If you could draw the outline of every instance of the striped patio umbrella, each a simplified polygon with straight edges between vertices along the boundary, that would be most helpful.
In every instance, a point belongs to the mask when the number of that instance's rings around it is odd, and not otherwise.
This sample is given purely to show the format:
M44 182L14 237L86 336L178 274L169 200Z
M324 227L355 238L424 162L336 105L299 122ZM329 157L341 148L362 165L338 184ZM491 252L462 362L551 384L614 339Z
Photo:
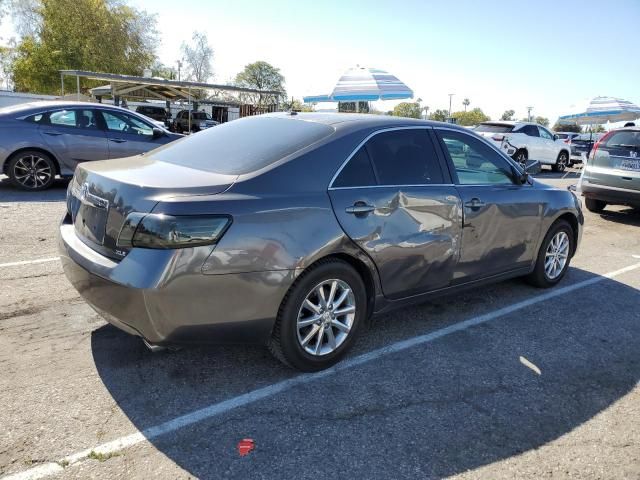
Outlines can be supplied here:
M568 115L560 116L558 122L564 124L592 125L595 124L605 124L609 122L617 122L634 120L640 118L640 107L629 101L612 97L604 97L595 97L589 104L584 112Z
M329 101L335 102L390 100L413 98L413 91L406 85L393 75L383 70L373 68L357 67L348 70L342 75L330 95L316 95L304 97L304 103Z

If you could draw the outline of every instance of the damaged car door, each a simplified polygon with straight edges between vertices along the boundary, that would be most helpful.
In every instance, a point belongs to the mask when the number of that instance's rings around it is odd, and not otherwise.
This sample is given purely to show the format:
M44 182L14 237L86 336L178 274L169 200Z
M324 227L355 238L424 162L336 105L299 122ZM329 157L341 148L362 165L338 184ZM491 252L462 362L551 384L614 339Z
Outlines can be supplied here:
M458 259L462 225L462 203L446 169L436 153L433 134L428 127L398 127L375 132L362 143L339 170L330 185L329 192L335 213L343 229L374 261L380 274L384 295L391 299L402 298L449 286Z

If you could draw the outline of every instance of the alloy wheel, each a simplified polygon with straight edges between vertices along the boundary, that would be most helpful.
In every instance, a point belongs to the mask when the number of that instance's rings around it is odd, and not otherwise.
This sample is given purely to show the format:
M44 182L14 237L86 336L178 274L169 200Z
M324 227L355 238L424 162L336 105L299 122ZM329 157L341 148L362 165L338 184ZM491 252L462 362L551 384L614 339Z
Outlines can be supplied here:
M345 281L338 279L328 279L315 286L306 296L299 311L297 319L297 336L300 346L309 354L315 356L323 356L335 351L346 339L352 329L356 313L356 307L355 296L351 287Z
M37 189L49 183L53 175L53 172L50 163L42 157L34 154L30 154L22 157L17 160L13 168L14 179L23 187L27 189Z
M569 248L570 244L568 234L564 231L559 231L552 238L546 250L545 257L545 274L549 280L554 280L561 274L564 269L568 259L569 253Z
M559 156L557 162L557 167L558 171L563 172L566 168L568 160L567 157L566 153L562 152Z

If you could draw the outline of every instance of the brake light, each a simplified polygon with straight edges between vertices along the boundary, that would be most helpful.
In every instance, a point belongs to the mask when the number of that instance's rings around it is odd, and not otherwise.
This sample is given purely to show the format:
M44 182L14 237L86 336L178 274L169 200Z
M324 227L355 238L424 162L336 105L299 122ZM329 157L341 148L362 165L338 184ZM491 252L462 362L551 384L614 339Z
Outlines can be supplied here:
M564 140L565 145L566 144L569 144L570 143L570 139L568 138Z
M606 141L613 133L613 131L609 131L611 132L606 133L600 140L595 143L592 149L591 154L592 158L594 158L597 150L599 147L601 143L606 142Z

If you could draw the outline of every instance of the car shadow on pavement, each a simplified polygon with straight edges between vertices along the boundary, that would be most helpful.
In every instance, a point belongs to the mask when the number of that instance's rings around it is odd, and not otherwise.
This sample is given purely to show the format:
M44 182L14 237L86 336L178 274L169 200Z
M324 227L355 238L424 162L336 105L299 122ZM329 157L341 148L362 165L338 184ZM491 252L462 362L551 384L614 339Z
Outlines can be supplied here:
M66 197L66 191L70 178L56 178L51 188L43 191L36 191L34 192L22 190L14 186L6 176L0 175L0 203L29 202L55 202L64 201Z
M605 220L613 221L619 223L626 225L636 226L640 226L640 209L625 208L621 210L605 210L600 213L600 217Z
M640 290L611 279L602 279L597 284L533 305L474 327L330 375L151 440L152 445L186 471L199 478L404 478L438 478L464 472L536 449L576 429L629 393L640 380ZM299 374L273 360L265 348L254 346L199 347L166 354L150 354L139 340L107 325L92 332L92 351L99 376L123 412L140 431L193 411ZM515 280L468 294L445 298L380 318L364 335L354 356L418 334L427 333L542 293ZM249 457L239 457L235 444L244 437L254 438L257 446ZM592 273L573 268L561 286L595 277Z

